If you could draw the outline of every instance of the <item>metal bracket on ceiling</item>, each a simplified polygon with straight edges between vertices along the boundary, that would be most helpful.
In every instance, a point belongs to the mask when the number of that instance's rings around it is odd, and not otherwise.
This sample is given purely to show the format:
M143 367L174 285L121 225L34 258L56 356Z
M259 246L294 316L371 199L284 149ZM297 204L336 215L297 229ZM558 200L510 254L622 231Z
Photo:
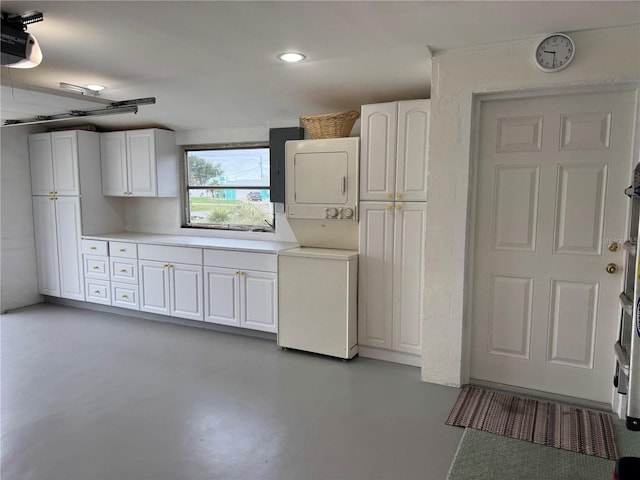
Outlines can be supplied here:
M147 97L145 98L121 101L115 101L103 108L84 110L73 110L66 112L48 115L39 115L32 118L11 120L5 120L2 126L10 126L34 124L65 120L82 117L108 115L113 114L138 113L138 105L144 105L155 104L156 100L155 97Z

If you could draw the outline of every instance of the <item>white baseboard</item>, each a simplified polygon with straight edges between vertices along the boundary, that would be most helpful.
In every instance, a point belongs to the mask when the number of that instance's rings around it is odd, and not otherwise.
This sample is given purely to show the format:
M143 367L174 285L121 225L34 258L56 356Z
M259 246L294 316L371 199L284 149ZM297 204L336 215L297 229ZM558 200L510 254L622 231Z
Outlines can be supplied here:
M421 367L422 361L421 356L413 355L405 353L392 351L359 345L359 356L408 365L417 367Z

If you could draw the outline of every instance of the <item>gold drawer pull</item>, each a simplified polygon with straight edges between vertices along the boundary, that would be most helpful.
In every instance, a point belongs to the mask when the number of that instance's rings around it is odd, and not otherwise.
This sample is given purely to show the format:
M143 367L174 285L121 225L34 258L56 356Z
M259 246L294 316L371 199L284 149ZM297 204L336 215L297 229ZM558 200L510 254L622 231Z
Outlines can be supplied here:
M95 294L100 294L100 291L99 290L95 290L94 293Z
M93 270L97 270L100 268L97 266L93 266L92 268Z
M128 299L128 296L125 294L123 294L122 297L124 299Z
M122 269L121 268L120 273L127 273L127 270L126 269Z
M90 250L95 251L96 249L96 247L95 246L91 246L90 249Z
M126 250L125 248L120 248L119 251L120 252L124 253Z

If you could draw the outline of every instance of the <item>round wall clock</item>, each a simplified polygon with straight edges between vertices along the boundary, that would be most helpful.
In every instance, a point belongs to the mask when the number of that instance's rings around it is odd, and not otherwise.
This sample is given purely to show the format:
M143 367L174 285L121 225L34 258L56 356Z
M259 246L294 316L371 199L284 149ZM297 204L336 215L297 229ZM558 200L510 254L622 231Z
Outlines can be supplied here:
M538 68L544 72L554 72L559 71L567 67L571 62L574 56L575 50L573 41L569 36L559 33L554 33L544 38L538 45L535 52L535 61Z

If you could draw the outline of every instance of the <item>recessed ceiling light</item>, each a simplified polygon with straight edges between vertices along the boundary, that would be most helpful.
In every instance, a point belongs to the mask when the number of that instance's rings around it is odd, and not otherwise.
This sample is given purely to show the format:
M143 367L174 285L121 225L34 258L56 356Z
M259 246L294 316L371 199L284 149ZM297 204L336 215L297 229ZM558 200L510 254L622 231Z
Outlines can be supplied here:
M294 52L285 52L280 54L276 57L285 62L294 63L299 62L305 59L307 57L306 56L300 53Z
M104 90L106 87L102 85L96 84L89 84L85 86L90 90L97 92Z

